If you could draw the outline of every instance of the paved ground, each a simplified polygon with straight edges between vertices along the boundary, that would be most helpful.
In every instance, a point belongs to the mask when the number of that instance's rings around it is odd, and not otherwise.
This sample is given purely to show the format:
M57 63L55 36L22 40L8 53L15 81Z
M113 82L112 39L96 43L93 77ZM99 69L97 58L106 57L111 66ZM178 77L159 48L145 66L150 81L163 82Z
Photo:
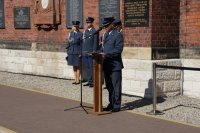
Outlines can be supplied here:
M45 77L30 75L19 74L6 72L0 72L0 84L3 84L9 86L13 86L18 88L22 88L26 90L32 90L50 94L66 98L67 99L72 99L78 101L80 100L80 85L72 85L73 80L61 79L54 78L50 77ZM164 98L159 100L157 104L157 109L164 112L164 114L160 115L152 116L159 118L172 120L177 121L183 123L191 124L200 127L200 99L191 98L184 96L175 96L177 97ZM146 113L151 111L152 109L152 100L150 99L145 99L140 97L132 96L122 95L122 109L127 111L130 112L146 114ZM93 89L88 87L83 87L83 101L86 103L93 103ZM105 89L103 89L103 104L105 107L108 103L108 91Z
M133 132L138 133L171 133L200 133L200 128L195 127L181 124L173 122L148 117L122 111L118 113L108 114L109 115L98 116L87 114L85 112L82 108L78 108L66 111L64 110L74 107L79 106L79 102L57 97L34 92L29 91L6 86L0 85L0 125L15 131L19 133L122 133L120 132L129 133ZM87 110L90 108L86 108Z

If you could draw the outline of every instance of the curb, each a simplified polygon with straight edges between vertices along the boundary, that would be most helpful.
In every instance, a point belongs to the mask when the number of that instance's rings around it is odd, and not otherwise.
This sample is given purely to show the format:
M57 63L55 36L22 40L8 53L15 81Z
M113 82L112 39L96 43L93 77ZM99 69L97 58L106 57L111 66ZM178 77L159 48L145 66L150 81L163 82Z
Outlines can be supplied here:
M0 133L18 133L7 128L0 126Z

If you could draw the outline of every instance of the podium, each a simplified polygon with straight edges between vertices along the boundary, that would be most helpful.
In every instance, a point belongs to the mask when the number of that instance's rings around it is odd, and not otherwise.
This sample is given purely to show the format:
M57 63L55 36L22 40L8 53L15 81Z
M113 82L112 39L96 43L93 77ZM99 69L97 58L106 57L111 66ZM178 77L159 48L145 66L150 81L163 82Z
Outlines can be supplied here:
M102 70L103 54L101 53L92 53L93 57L93 75L94 93L93 91L94 101L93 110L89 111L89 113L97 115L101 115L110 113L111 112L107 112L103 111L102 102Z

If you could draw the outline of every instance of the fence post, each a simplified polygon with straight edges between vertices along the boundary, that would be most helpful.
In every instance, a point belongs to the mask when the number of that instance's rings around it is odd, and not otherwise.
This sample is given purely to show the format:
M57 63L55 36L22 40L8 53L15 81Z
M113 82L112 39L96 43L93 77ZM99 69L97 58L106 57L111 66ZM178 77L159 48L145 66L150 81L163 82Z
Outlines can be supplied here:
M184 70L181 70L181 78L182 82L180 91L181 95L182 97L183 95L183 87L184 75Z
M156 81L156 63L153 63L153 90L152 88L153 92L152 95L153 93L153 113L156 114L156 108L157 98L157 94Z
M165 114L163 112L156 110L157 98L157 93L156 78L156 70L157 64L155 63L153 63L153 84L152 93L153 105L153 109L151 112L147 112L147 114L154 115L160 114L158 115Z

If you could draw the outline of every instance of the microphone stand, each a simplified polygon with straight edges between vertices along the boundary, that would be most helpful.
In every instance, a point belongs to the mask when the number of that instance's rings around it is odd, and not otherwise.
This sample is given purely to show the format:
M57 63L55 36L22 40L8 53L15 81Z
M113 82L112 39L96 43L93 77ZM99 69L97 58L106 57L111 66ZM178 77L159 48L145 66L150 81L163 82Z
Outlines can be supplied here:
M83 75L82 70L83 72L82 67L83 67L82 63L83 65L82 60L83 55L82 48L82 43L81 45L81 55L80 53L81 62L80 69L81 69L80 86L81 91L80 92L80 105L79 106L66 109L63 111L68 111L73 109L80 108L80 107L84 110L86 114L88 114L87 109L86 111L85 107L89 108L93 108L92 107L84 106L83 103L83 91L82 87L83 89L82 84L82 73ZM79 42L81 42L86 39L99 33L102 29L103 28L99 28L95 33L91 34L90 35L83 38L78 41ZM72 44L67 46L66 49L67 49L76 43L72 43ZM83 54L92 54L88 52L86 53Z

